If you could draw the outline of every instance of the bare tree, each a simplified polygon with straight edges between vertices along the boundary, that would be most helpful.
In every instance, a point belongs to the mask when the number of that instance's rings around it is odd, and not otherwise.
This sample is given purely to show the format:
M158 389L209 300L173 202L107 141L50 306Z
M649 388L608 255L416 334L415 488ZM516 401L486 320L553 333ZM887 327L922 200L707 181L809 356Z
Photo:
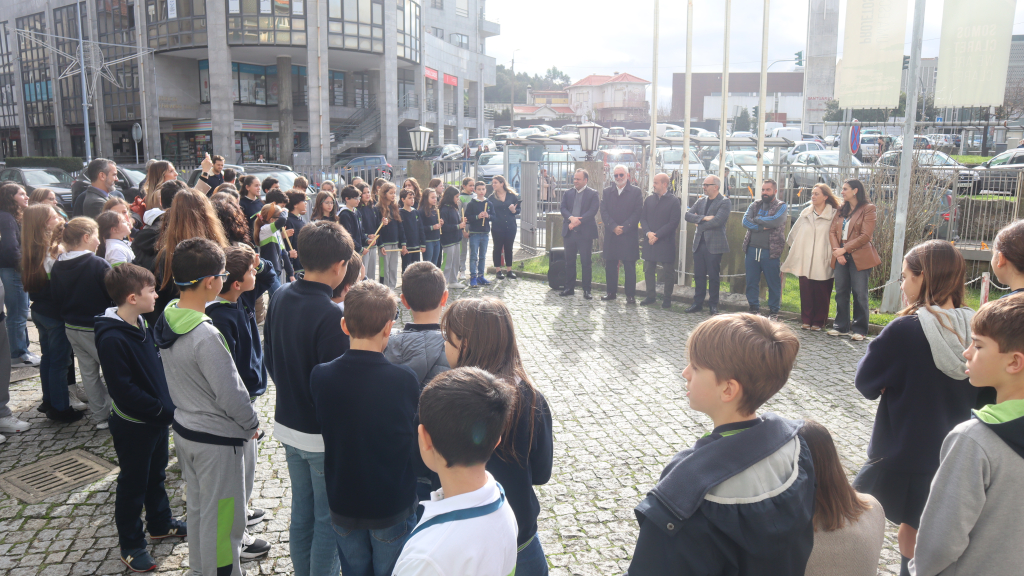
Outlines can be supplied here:
M1004 103L996 109L996 118L1007 120L1014 120L1024 117L1024 76L1020 76L1009 80L1008 78L1004 96Z

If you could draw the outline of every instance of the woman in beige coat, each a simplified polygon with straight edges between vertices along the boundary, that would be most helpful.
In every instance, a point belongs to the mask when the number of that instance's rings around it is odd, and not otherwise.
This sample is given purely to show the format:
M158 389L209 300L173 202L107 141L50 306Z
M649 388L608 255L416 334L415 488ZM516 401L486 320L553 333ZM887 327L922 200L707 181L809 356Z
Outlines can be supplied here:
M838 201L829 186L819 182L811 191L811 205L804 209L791 228L787 241L791 251L781 268L781 272L794 274L799 277L802 329L820 331L828 316L832 293L834 272L830 264L832 250L829 241L829 231L833 218L839 207Z

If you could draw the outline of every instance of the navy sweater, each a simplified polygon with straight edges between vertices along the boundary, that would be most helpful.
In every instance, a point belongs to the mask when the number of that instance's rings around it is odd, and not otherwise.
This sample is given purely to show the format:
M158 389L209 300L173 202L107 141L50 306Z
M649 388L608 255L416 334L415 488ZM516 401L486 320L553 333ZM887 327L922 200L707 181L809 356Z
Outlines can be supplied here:
M326 284L300 279L277 290L271 300L264 327L265 364L276 386L276 400L275 421L293 430L308 434L321 434L321 428L316 418L310 388L310 376L315 366L339 358L349 347L349 338L341 329L342 311L331 299L333 290Z
M521 408L516 424L516 433L512 439L516 458L503 455L499 448L487 463L486 468L503 487L509 504L515 514L518 526L518 545L522 545L536 534L540 506L533 486L545 484L550 480L553 460L552 416L545 399L539 391L532 393L529 386L519 382L519 404ZM530 427L531 406L533 406L533 428Z
M448 247L460 243L463 237L462 231L459 227L462 217L457 209L450 206L445 206L440 209L441 215L441 219L445 221L442 226L440 235L442 247Z
M256 274L256 280L254 289L243 293L239 297L239 301L249 310L255 310L256 306L256 300L266 292L277 280L278 276L271 263L267 260L261 258Z
M57 320L61 319L60 306L53 298L51 284L48 280L46 285L38 291L29 294L31 302L30 309L31 311L46 317L50 319Z
M878 464L889 469L933 475L938 470L941 446L948 433L957 425L971 418L971 410L978 407L979 397L986 389L973 387L968 379L955 380L946 375L935 366L930 347L918 318L914 315L896 318L869 344L867 352L858 365L855 381L856 388L867 398L873 400L881 396L867 453L869 461L879 460Z
M20 269L21 254L20 245L21 226L18 223L13 215L5 211L0 211L0 268L7 268Z
M492 223L492 231L496 237L500 237L515 236L517 229L516 215L520 213L521 207L521 198L517 195L511 192L506 192L504 201L498 200L497 196L492 194L488 199L491 204L493 220ZM515 207L515 212L511 211L509 207Z
M264 202L258 198L254 200L249 199L248 197L243 195L239 200L239 206L242 208L243 212L251 225L254 218L260 211L264 205Z
M406 245L405 229L403 223L394 219L390 219L389 223L380 229L379 236L376 246L396 245L401 247ZM382 220L378 220L375 226L379 226ZM380 211L378 207L377 214L380 218ZM405 219L404 214L401 219Z
M126 420L166 427L172 423L175 407L170 397L159 349L155 341L152 327L140 316L138 327L131 325L116 315L116 308L108 308L105 314L95 319L95 342L105 383L112 401L114 413Z
M478 200L474 196L466 206L465 215L468 220L468 229L471 234L478 233L487 233L490 231L491 221L494 215L493 209L487 200ZM486 211L489 217L479 219L479 215Z
M56 261L51 270L51 287L53 299L61 305L60 315L67 328L92 331L95 323L95 317L104 313L113 303L106 289L104 281L105 274L110 268L110 264L104 259L90 253L74 258Z
M297 250L297 245L299 234L305 223L300 216L289 213L287 220L287 229L292 229L296 232L288 239L293 247ZM293 271L297 272L303 269L300 259L301 259L301 253L297 257L291 259ZM282 234L286 234L286 231L282 230ZM288 257L287 254L283 254L283 257Z
M310 381L318 420L321 426L325 449L325 471L328 501L334 523L346 529L382 529L399 523L415 511L417 505L416 488L416 470L420 462L417 439L417 413L420 388L417 377L411 369L390 363L381 353L349 349L342 357L314 368Z
M245 306L240 299L234 303L221 299L206 306L206 313L223 336L238 372L251 398L263 395L267 387L267 373L263 357L263 351L253 309Z
M368 243L366 235L373 232L373 230L368 232L363 228L362 219L357 211L343 209L338 213L339 222L349 233L353 241L355 252L361 254L364 248Z
M417 209L407 210L403 209L401 212L406 246L409 250L417 250L425 245L425 239L421 219L422 214Z
M426 213L419 211L420 218L424 236L424 242L439 241L441 232L440 229L435 229L432 227L438 224L438 211L434 210L430 210Z
M364 206L358 206L356 209L362 228L364 235L374 234L381 222L379 209L378 211L374 205L368 205ZM367 237L367 245L369 240Z

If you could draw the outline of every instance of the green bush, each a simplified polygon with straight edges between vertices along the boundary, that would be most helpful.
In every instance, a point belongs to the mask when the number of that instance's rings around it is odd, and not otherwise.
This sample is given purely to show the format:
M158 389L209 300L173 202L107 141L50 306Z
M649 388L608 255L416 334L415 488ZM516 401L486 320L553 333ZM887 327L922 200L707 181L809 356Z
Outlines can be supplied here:
M60 168L70 173L79 172L83 170L83 159L78 157L7 157L6 161L7 167L35 167Z

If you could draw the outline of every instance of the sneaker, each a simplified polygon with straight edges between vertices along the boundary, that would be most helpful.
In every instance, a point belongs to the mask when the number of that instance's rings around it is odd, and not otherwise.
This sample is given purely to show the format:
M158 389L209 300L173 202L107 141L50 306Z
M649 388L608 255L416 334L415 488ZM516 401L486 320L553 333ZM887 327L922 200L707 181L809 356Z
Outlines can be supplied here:
M30 352L27 352L19 358L12 358L12 368L23 367L38 367L41 361L40 357Z
M505 278L505 277L504 273L500 270L496 273L496 278L497 280L501 280Z
M265 510L256 508L248 511L247 516L247 526L251 526L261 523L265 518Z
M12 415L4 418L0 418L0 432L23 432L28 430L31 428L31 424L27 422L19 420L18 418Z
M243 533L242 542L242 546L240 554L240 558L244 560L249 560L259 558L267 555L271 549L271 545L264 540L251 536L247 531Z
M52 406L47 401L44 401L37 407L37 411L44 414L51 410Z
M861 341L865 339L865 335L855 333L850 336L850 337L852 341Z
M81 402L86 403L88 402L88 396L84 388L81 384L75 384L68 387L69 392L69 396L75 398Z
M835 329L832 329L826 332L830 336L844 336L848 335L848 333L842 332L839 331Z
M471 277L470 282L470 288L475 288L479 287L478 282L476 277Z
M506 278L511 279L516 279L519 277L512 271L510 270L505 273Z
M88 405L77 398L73 396L69 396L69 400L70 406L73 410L79 411L83 411L87 409Z
M455 282L448 285L448 289L451 290L460 290L465 289L468 287L466 285L461 283L462 282Z
M483 276L481 276L477 278L477 284L480 286L484 286L489 285L492 283Z
M7 438L4 435L0 434L0 444L4 443L5 442Z
M178 519L172 518L166 530L158 534L150 533L150 538L158 540L173 537L183 538L187 536L187 523Z
M104 430L109 429L109 423L108 421L104 421L97 424L96 425L96 429L99 430Z
M120 553L120 560L132 571L137 573L154 571L157 567L157 564L149 553L147 549L141 547L141 549L129 551L122 550Z
M57 411L51 407L45 414L48 419L63 423L73 423L83 418L83 413L72 408L69 408L63 411Z

